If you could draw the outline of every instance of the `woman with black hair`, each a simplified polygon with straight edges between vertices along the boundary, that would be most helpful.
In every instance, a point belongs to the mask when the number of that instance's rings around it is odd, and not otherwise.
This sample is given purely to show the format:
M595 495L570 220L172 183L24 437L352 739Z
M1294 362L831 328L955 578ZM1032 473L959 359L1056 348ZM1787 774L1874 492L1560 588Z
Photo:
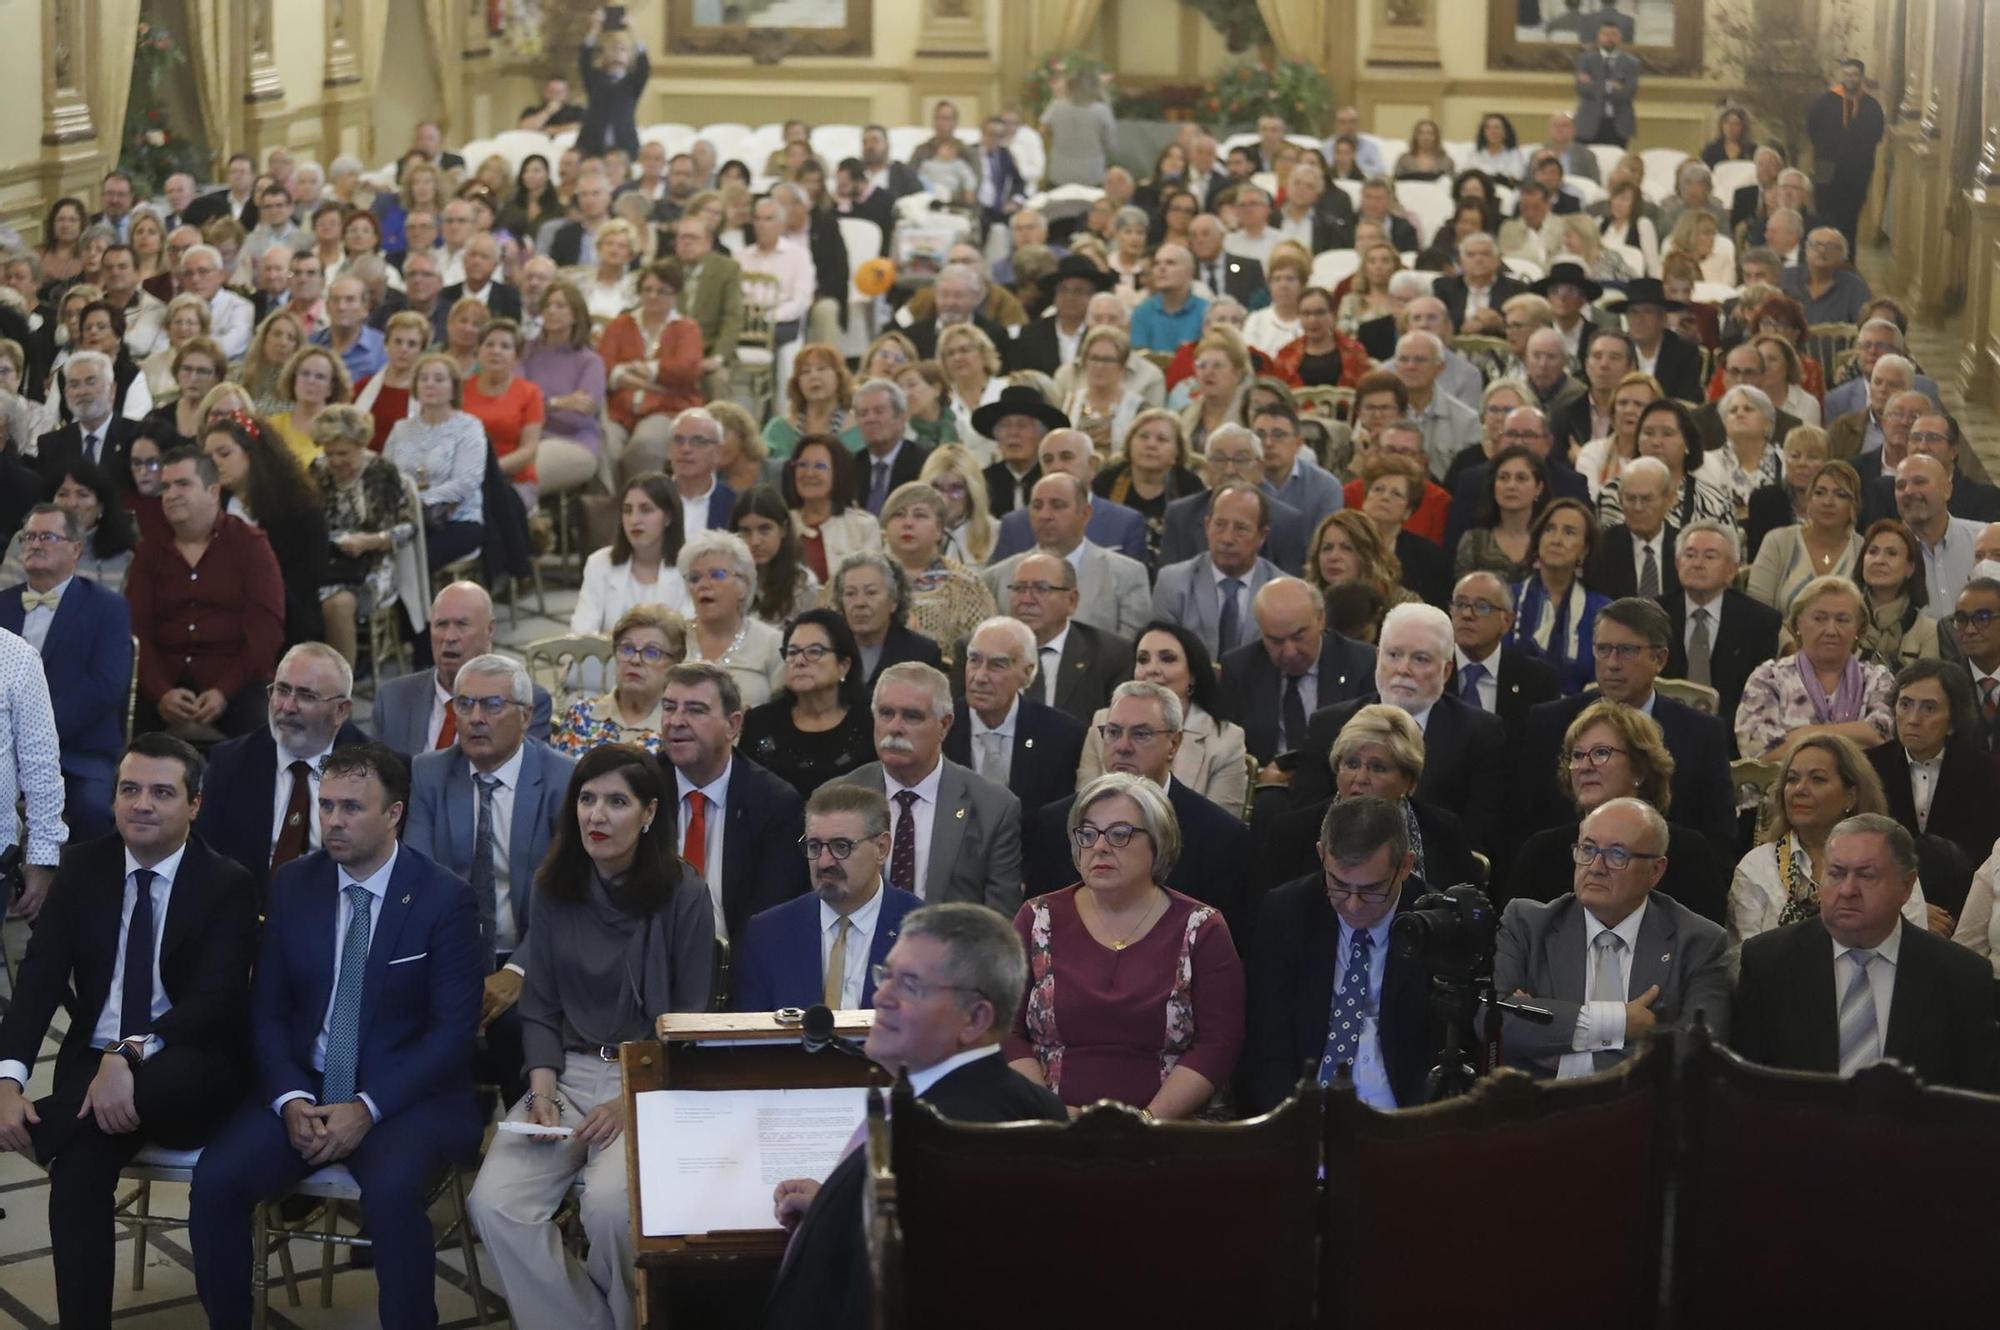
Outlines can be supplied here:
M50 497L58 506L74 517L85 534L76 575L101 584L114 591L122 589L134 546L132 523L124 508L118 486L104 470L80 459L71 462L59 477ZM0 585L13 585L25 580L24 549L21 533L17 529L6 549L4 562L0 562Z
M799 614L787 628L781 653L784 664L784 687L777 697L747 712L738 745L742 752L808 797L819 787L874 760L873 731L859 646L845 619L831 609L818 608Z
M328 544L324 515L316 492L290 450L268 425L240 412L214 419L202 433L202 451L215 463L229 513L255 525L266 534L286 588L286 648L301 642L324 640L324 622L319 593L324 579Z
M780 628L799 612L817 603L820 586L812 571L804 565L798 537L791 527L791 512L777 488L758 484L740 495L731 512L729 528L745 541L757 570L756 586L750 611L752 617Z
M1657 458L1668 467L1670 477L1668 525L1680 530L1696 519L1709 518L1733 528L1737 523L1733 497L1696 473L1701 470L1705 452L1700 432L1689 409L1677 400L1664 397L1645 406L1637 426L1638 454ZM1624 523L1619 478L1614 478L1599 491L1597 503L1599 525L1606 528Z
M1466 158L1466 165L1483 171L1502 182L1511 185L1519 182L1528 175L1526 155L1521 150L1515 128L1507 116L1497 113L1489 113L1482 118L1476 137L1474 151Z
M132 358L124 343L126 321L123 311L101 299L86 303L79 312L77 349L98 351L112 360L115 389L113 412L119 417L135 421L144 419L153 409L152 394L138 363ZM60 414L65 423L72 419L66 399L61 403Z
M1552 494L1548 467L1541 457L1523 445L1512 445L1495 454L1488 469L1487 486L1479 511L1460 538L1454 557L1453 576L1455 580L1475 571L1491 571L1509 583L1521 580L1532 562L1533 544L1531 531L1535 517Z
M1236 723L1221 719L1221 694L1211 657L1199 637L1178 624L1157 619L1141 630L1135 645L1133 679L1162 685L1181 698L1184 710L1181 744L1175 755L1172 774L1177 781L1235 814L1245 809L1248 789L1244 731ZM1098 730L1109 710L1101 708L1087 728L1078 774L1079 789L1104 772L1103 744Z
M617 1049L625 1041L652 1038L658 1013L704 1011L713 1004L714 916L705 884L679 856L673 780L653 757L632 746L606 744L578 759L548 855L536 873L526 942L515 955L526 962L519 1007L528 1093L509 1112L507 1122L571 1129L565 1137L497 1132L467 1204L514 1315L524 1324L579 1327L633 1325L633 1240L627 1196L624 1098ZM578 1215L589 1246L585 1263L570 1257L554 1219L579 1179Z

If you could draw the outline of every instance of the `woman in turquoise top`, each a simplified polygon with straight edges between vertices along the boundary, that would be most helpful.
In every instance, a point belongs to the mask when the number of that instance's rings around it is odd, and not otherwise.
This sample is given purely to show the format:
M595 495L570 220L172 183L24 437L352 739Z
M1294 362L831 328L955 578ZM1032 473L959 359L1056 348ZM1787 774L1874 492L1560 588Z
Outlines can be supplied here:
M851 450L863 447L858 429L849 420L853 388L852 378L838 349L822 343L810 343L800 349L793 364L787 390L788 410L783 416L775 416L764 428L763 437L772 458L789 458L798 439L814 434L838 436Z

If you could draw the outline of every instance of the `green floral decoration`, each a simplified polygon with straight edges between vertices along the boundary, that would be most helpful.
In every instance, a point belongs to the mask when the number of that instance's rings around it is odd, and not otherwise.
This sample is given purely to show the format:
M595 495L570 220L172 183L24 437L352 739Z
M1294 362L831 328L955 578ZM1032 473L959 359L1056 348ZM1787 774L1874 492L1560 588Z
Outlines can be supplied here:
M1324 129L1332 109L1333 93L1330 82L1318 68L1306 62L1284 60L1231 67L1219 79L1202 109L1210 122L1222 125L1250 127L1261 116L1274 114L1282 117L1293 132Z
M176 80L188 78L186 54L169 29L160 23L140 22L137 31L132 84L124 126L120 166L134 177L138 195L143 198L159 192L168 176L182 171L200 178L204 153L198 143L171 123L166 95Z
M1184 0L1202 14L1223 37L1231 53L1240 53L1255 47L1268 47L1271 43L1271 37L1256 0Z

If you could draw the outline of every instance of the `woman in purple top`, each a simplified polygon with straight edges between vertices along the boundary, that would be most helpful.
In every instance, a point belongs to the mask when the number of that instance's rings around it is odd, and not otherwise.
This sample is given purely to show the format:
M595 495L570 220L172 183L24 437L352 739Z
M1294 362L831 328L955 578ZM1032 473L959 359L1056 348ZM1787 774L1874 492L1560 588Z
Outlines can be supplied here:
M1102 1098L1123 1102L1160 1119L1188 1119L1202 1112L1233 1074L1244 1036L1244 976L1228 927L1218 912L1163 885L1180 852L1180 830L1165 792L1141 776L1112 772L1090 782L1078 795L1067 821L1080 882L1026 902L1014 920L1031 962L1028 993L1003 1050L1013 1068L1056 1092L1073 1112Z
M604 407L606 382L604 363L590 345L591 324L584 298L572 283L558 281L546 292L540 337L529 344L516 372L543 393L546 419L536 465L542 496L576 489L598 473L602 452L601 413Z

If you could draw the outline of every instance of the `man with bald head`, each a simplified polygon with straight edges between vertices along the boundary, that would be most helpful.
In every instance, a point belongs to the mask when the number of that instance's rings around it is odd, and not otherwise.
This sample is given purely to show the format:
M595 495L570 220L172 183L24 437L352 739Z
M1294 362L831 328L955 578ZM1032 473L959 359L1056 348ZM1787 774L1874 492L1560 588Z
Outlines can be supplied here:
M494 651L495 614L489 593L477 583L460 581L443 588L431 603L428 644L435 666L382 683L374 705L372 727L380 740L404 756L450 748L457 740L457 718L451 707L452 689L460 667L467 661ZM550 732L551 701L547 691L538 684L534 686L528 737L546 742Z
M1912 451L1896 469L1894 481L1897 515L1917 538L1923 563L1925 586L1932 605L1952 605L1973 575L1976 545L1985 523L1952 516L1948 505L1952 495L1954 474L1947 463L1930 454Z
M1192 253L1183 245L1168 243L1160 245L1152 260L1148 295L1131 312L1131 345L1135 351L1176 351L1181 345L1199 338L1208 303L1192 291L1195 269Z
M1500 441L1502 447L1521 445L1536 453L1549 470L1551 497L1573 497L1588 505L1592 504L1587 484L1553 445L1553 433L1545 416L1534 407L1521 407L1509 413L1501 426ZM1454 486L1451 515L1444 548L1455 551L1460 538L1484 503L1490 487L1489 477L1492 467L1490 459L1462 469Z
M1150 616L1150 588L1145 566L1140 560L1107 549L1088 539L1087 530L1094 499L1088 484L1069 470L1043 475L1031 489L1026 517L1038 551L1059 556L1074 569L1077 591L1076 617L1117 636L1133 640ZM1000 560L984 574L997 603L1005 603L1025 553Z
M1144 563L1148 557L1145 520L1135 511L1100 494L1093 494L1085 536L1091 542ZM1097 474L1097 457L1088 434L1073 428L1059 428L1045 435L1038 446L1038 463L1042 475L1070 474L1089 487ZM1027 506L1008 512L1001 520L999 535L988 561L996 563L1037 544Z
M1554 419L1563 414L1571 404L1585 397L1588 391L1586 385L1568 372L1568 348L1561 333L1551 327L1538 328L1529 335L1523 357L1526 379L1546 417Z
M1329 631L1321 592L1297 577L1285 576L1269 580L1253 599L1252 610L1258 637L1222 656L1221 680L1224 716L1244 727L1246 748L1262 766L1258 784L1289 784L1290 772L1273 764L1280 753L1304 753L1309 719L1316 710L1358 697L1374 685L1375 648Z
M1493 572L1467 573L1455 586L1449 605L1455 648L1450 690L1463 702L1500 718L1511 748L1518 746L1525 732L1527 714L1532 707L1561 697L1560 684L1553 670L1541 659L1507 642L1516 620L1509 585Z

